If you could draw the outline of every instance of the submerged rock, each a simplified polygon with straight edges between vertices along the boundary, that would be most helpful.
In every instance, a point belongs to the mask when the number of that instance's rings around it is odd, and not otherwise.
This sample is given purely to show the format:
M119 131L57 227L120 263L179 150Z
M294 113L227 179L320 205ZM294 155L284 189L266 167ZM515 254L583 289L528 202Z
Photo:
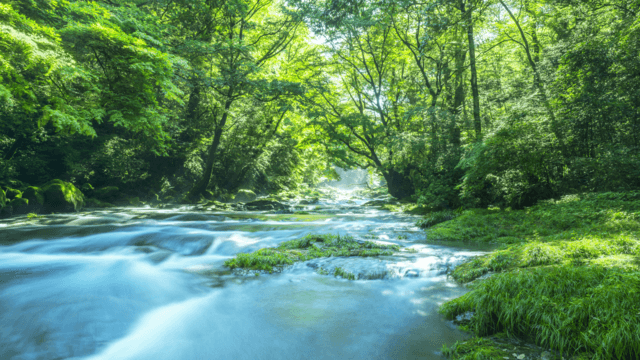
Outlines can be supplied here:
M253 201L257 198L257 196L253 191L245 189L240 189L242 190L239 190L235 197L235 201L237 202L241 202L246 203Z
M61 180L55 179L42 186L42 190L44 194L44 212L69 212L81 210L84 205L84 194L72 184Z
M260 210L258 211L267 210L283 210L288 208L286 205L276 201L270 200L259 200L255 201L252 201L245 204L246 210Z

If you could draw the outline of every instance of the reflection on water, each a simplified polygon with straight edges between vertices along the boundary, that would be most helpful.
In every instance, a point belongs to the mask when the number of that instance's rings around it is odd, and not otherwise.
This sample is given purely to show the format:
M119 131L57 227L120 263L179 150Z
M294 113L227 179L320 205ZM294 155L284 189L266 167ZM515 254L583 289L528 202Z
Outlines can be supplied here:
M459 296L465 291L448 280L445 272L462 260L478 253L464 249L421 244L425 234L414 226L416 218L360 207L367 199L352 199L344 192L311 207L311 214L325 214L299 221L295 217L264 213L211 213L183 207L172 209L117 209L69 215L51 215L39 219L15 218L0 222L0 359L7 359L274 359L440 359L439 351L445 342L450 343L465 336L437 314L437 306L447 299ZM279 274L244 277L229 271L222 266L225 260L240 252L249 252L303 236L310 233L348 234L360 239L386 241L418 250L381 258L339 258L319 259L297 264ZM318 266L328 269L340 266L364 280L351 281L316 274Z

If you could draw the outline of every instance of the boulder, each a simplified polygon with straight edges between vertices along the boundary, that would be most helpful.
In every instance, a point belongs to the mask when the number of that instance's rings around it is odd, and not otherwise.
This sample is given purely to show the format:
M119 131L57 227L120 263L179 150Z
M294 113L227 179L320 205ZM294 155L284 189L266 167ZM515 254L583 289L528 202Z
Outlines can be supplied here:
M0 207L0 218L7 218L12 216L13 212L13 211L12 207L8 204L7 203L4 207Z
M289 207L283 204L276 201L270 200L258 200L256 201L252 201L245 204L246 210L256 210L260 211L265 210L283 210Z
M103 201L110 201L114 200L119 193L119 188L115 186L107 186L105 187L101 187L94 190L92 196L97 199Z
M245 189L240 189L242 190L239 190L235 197L235 201L237 202L241 202L246 203L254 201L257 197L257 196L253 191Z
M28 200L29 208L29 212L33 212L38 213L43 209L45 200L44 193L40 187L29 186L22 194L22 198Z
M319 198L317 197L315 197L311 199L305 199L300 201L299 204L302 205L313 205L318 203L319 202Z
M84 194L72 184L61 180L55 179L42 186L41 188L44 195L44 211L49 212L69 212L81 210L84 204Z
M97 208L105 208L114 207L114 205L109 203L98 200L94 198L90 198L85 200L85 205L86 207Z
M6 188L6 192L5 193L7 200L13 200L13 199L22 197L22 192L16 189L10 188Z
M20 198L14 198L9 204L9 205L12 209L14 215L21 214L26 214L30 212L29 204L29 200L28 199Z

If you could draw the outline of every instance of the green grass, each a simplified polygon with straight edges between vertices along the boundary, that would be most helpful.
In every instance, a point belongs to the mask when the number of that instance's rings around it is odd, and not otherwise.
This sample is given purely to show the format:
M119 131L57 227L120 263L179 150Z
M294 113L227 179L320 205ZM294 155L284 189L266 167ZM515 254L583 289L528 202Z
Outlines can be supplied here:
M417 226L424 229L429 228L440 223L452 220L458 216L452 211L444 210L446 211L439 211L430 213L421 220L416 223Z
M354 274L343 269L339 267L336 267L334 270L334 276L339 276L345 279L350 280L356 280L356 278Z
M475 337L463 342L457 342L450 347L450 348L443 344L442 352L445 356L461 360L491 360L509 358L511 354L503 350L492 341L484 338Z
M426 230L428 239L435 241L463 240L468 243L492 243L501 245L499 249L489 254L471 259L453 270L452 277L463 284L490 272L497 273L487 279L474 283L470 292L443 305L440 312L451 318L469 311L474 314L468 326L477 336L487 336L500 332L531 341L546 348L556 350L568 355L592 359L640 359L640 224L640 192L568 196L559 200L543 202L525 210L515 211L494 209L466 211L453 220L441 223Z
M258 270L272 272L299 261L305 261L317 258L336 256L354 256L367 257L391 255L401 249L396 245L382 245L367 241L360 243L349 236L329 235L308 235L302 238L285 242L274 248L264 248L252 253L238 254L235 258L225 261L224 265L232 269L238 268L252 270Z
M475 312L468 327L480 336L490 335L503 331L511 335L528 339L539 345L570 355L582 354L591 359L640 359L640 271L629 272L620 269L594 265L577 267L543 267L522 271L514 271L496 275L482 282L472 291L443 305L440 311L450 319L469 311Z

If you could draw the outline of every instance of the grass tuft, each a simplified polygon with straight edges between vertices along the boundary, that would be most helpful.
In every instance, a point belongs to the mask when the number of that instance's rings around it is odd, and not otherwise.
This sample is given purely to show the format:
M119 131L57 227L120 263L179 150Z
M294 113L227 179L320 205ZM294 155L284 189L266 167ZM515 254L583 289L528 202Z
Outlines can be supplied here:
M640 192L628 192L566 196L559 200L546 201L527 209L518 211L493 209L464 211L459 217L426 230L429 240L460 240L479 243L496 243L501 245L500 249L489 254L471 259L455 268L451 275L459 282L469 282L490 272L497 274L474 284L470 293L441 305L441 312L450 318L469 312L474 313L468 326L477 336L487 336L501 332L532 341L541 346L580 358L599 359L640 359L640 216Z

